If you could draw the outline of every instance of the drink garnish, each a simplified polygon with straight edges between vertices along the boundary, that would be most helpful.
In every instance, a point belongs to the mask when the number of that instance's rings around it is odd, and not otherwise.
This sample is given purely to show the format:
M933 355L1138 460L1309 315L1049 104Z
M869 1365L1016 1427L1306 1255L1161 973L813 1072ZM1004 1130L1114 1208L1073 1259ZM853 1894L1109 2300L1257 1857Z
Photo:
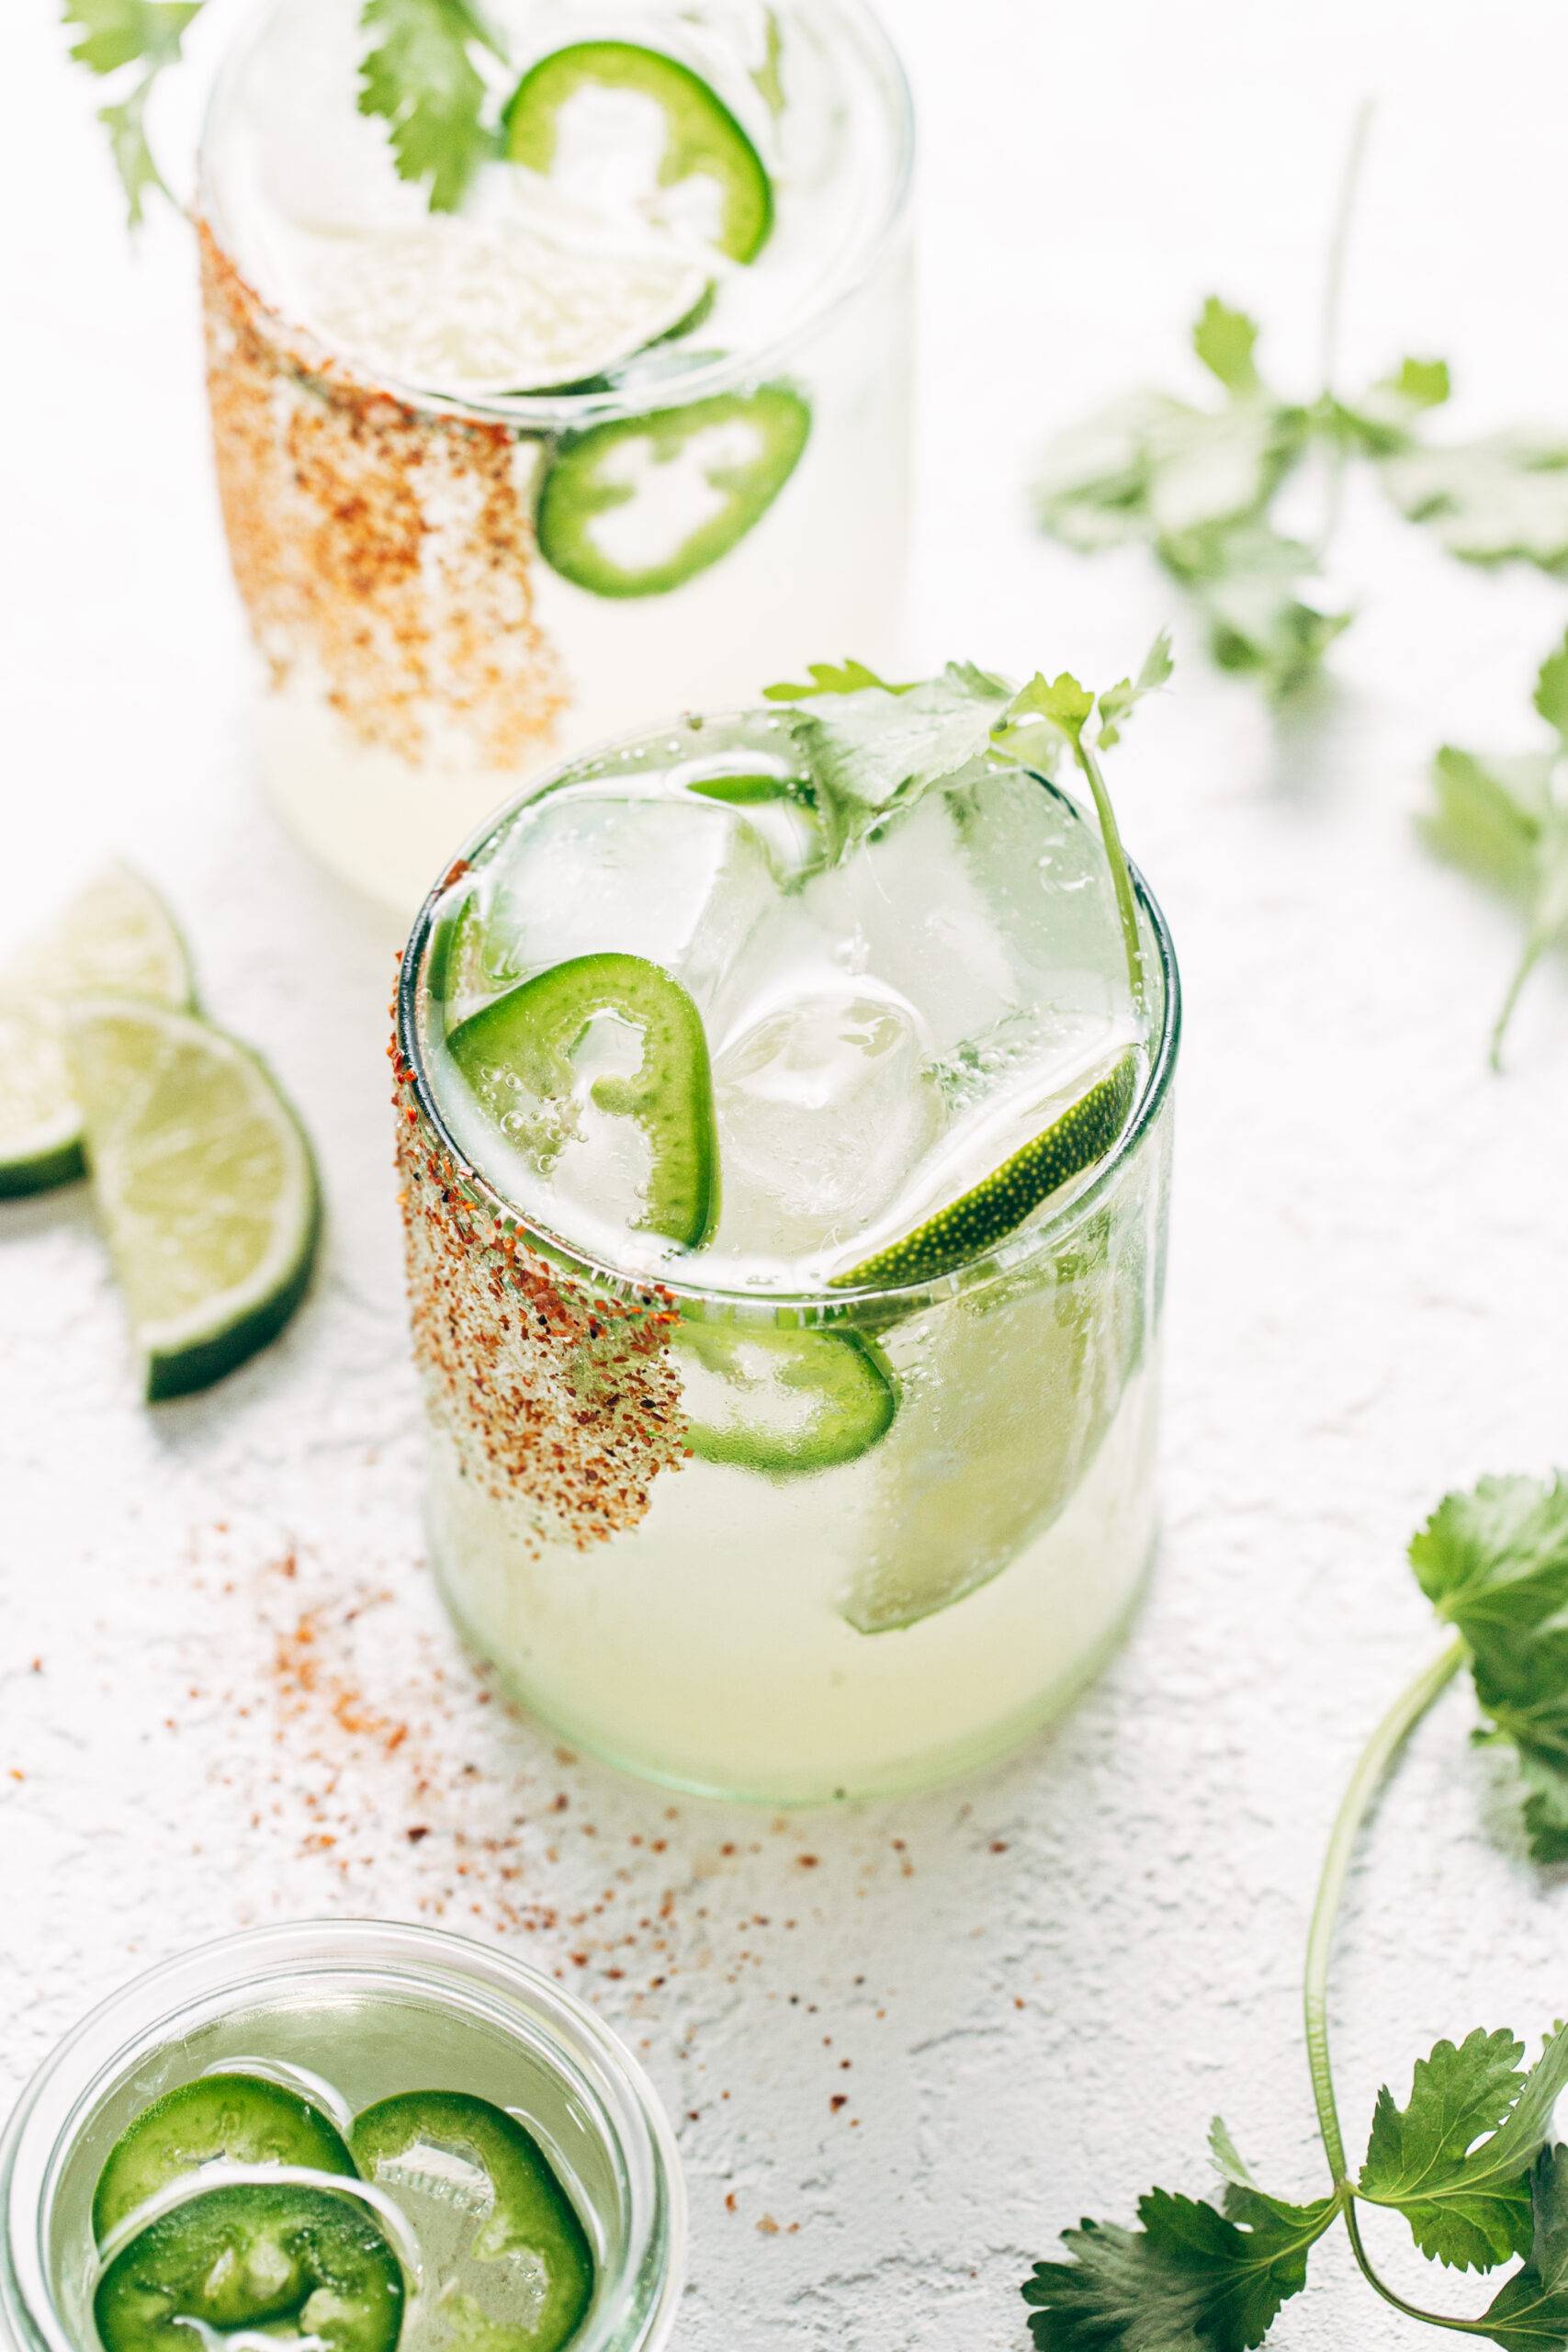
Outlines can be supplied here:
M194 1002L194 983L184 943L166 907L146 880L128 867L114 864L86 884L49 927L0 971L0 1052L6 1080L0 1101L0 1197L44 1190L85 1174L81 1115L72 1088L61 1032L61 1007L74 992L111 989L184 1008Z
M615 420L560 436L540 486L536 517L539 551L556 571L573 583L604 597L626 598L667 594L720 560L758 523L786 484L805 448L810 431L811 413L802 394L785 385L770 383L749 393L721 393L693 403ZM708 492L698 522L664 521L663 483L687 471L695 473Z
M671 1342L685 1374L686 1442L696 1457L782 1478L814 1473L858 1460L888 1430L897 1408L893 1376L876 1348L856 1332L832 1329L754 1329L682 1319Z
M113 2256L97 2285L92 2310L104 2352L186 2352L195 2333L214 2343L239 2333L293 2337L332 2352L394 2352L401 2329L405 2292L400 2262L370 2208L354 2194L292 2181L273 2186L246 2181L205 2189L148 2224Z
M701 1246L716 1223L720 1193L711 1061L701 1016L688 992L657 964L632 955L606 953L576 956L536 975L458 1023L446 1039L449 1052L480 1104L502 1132L543 1113L558 1123L570 1111L576 1081L572 1056L592 1023L608 1019L625 1025L640 1038L640 1062L631 1076L604 1075L592 1080L589 1095L599 1111L634 1120L641 1129L651 1159L639 1228L666 1236L686 1249Z
M472 2343L491 2352L558 2352L579 2328L592 2297L594 2260L583 2226L536 2139L515 2117L483 2098L455 2092L419 2091L391 2096L363 2111L353 2125L353 2149L364 2177L400 2201L408 2194L416 2223L421 2198L437 2199L449 2211L472 2204L474 2232L467 2258L483 2265L520 2259L534 2278L526 2315L502 2322L476 2310ZM454 2346L469 2341L461 2315L455 2315Z
M104 994L73 1000L63 1013L65 1053L83 1117L89 1172L131 1320L146 1397L153 1401L207 1386L273 1339L292 1316L309 1283L319 1230L319 1190L311 1152L298 1120L260 1057L230 1035L178 1009Z
M1041 2352L1144 2352L1151 2346L1201 2345L1213 2352L1247 2352L1263 2343L1284 2302L1305 2289L1311 2248L1341 2221L1367 2285L1407 2319L1522 2352L1568 2342L1568 2150L1555 2143L1554 2112L1568 2084L1568 2031L1556 2028L1531 2065L1523 2042L1506 2028L1439 2041L1415 2064L1408 2099L1379 2092L1363 2164L1353 2166L1341 2126L1329 2057L1328 1984L1336 1926L1361 1829L1418 1724L1466 1668L1486 1723L1472 1737L1513 1749L1521 1770L1524 1826L1533 1859L1549 1866L1568 1860L1568 1723L1562 1628L1568 1616L1568 1479L1557 1478L1491 1477L1447 1497L1408 1548L1418 1584L1455 1638L1419 1672L1374 1730L1352 1775L1327 1845L1307 1940L1303 1975L1306 2053L1328 2178L1326 2194L1299 2201L1264 2193L1217 2118L1209 2143L1220 2188L1213 2202L1155 2188L1138 2202L1136 2229L1087 2219L1063 2233L1064 2257L1036 2264L1022 2290ZM1384 2279L1363 2237L1362 2211L1373 2205L1403 2219L1419 2253L1452 2270L1487 2272L1520 2257L1484 2311L1475 2317L1427 2311Z
M753 260L770 234L774 212L770 176L749 135L715 90L689 67L663 52L626 40L590 40L558 49L527 69L507 106L504 118L504 149L510 159L547 175L558 159L560 116L573 102L596 94L629 93L658 108L663 133L654 185L639 207L657 227L680 226L667 201L705 180L716 197L718 209L711 241L733 263Z
M1019 1149L981 1182L904 1238L831 1279L830 1287L904 1287L928 1281L979 1256L1018 1227L1043 1201L1106 1156L1126 1124L1136 1090L1139 1058L1130 1051L1039 1136Z
M250 2166L272 2164L356 2177L355 2162L333 2121L299 2091L262 2076L221 2070L186 2082L144 2109L115 2143L99 2176L93 2199L93 2233L101 2245L138 2206L183 2177L216 2162Z

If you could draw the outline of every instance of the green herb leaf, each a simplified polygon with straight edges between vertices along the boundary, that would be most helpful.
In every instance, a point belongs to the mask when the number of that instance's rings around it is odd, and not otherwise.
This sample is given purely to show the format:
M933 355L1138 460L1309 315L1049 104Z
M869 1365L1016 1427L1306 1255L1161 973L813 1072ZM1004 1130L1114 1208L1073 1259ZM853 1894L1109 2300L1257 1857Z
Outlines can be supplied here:
M1247 314L1224 305L1217 296L1209 296L1192 331L1192 346L1197 356L1226 389L1234 392L1254 393L1262 388L1254 356L1259 332L1258 322Z
M989 751L992 730L1013 696L1009 682L964 663L950 663L940 676L897 689L877 682L847 687L837 681L861 674L863 665L809 664L814 684L805 691L814 707L795 718L795 737L807 763L836 860L857 849L868 833Z
M199 12L203 0L65 0L63 17L67 25L80 28L81 37L72 46L70 56L96 74L107 74L136 62L162 67L178 61L184 31Z
M493 137L482 119L487 87L469 53L476 43L501 54L495 37L468 0L365 0L360 22L374 38L361 65L360 111L387 120L398 171L405 179L427 183L431 210L449 210L457 205L478 164L495 150Z
M145 216L145 197L153 189L169 194L153 159L146 131L146 108L159 75L180 60L184 33L199 12L204 0L65 0L64 21L81 31L69 54L96 75L109 75L134 64L143 69L124 96L99 107L98 118L107 132L113 160L124 188L130 224L138 227Z
M1568 2152L1559 2145L1540 2154L1530 2179L1533 2227L1529 2262L1507 2280L1483 2316L1483 2331L1506 2352L1561 2352L1568 2340Z
M1524 2047L1506 2030L1490 2034L1477 2029L1458 2047L1445 2040L1416 2065L1410 2101L1400 2109L1386 2086L1380 2093L1360 2188L1363 2197L1404 2211L1421 2253L1454 2268L1486 2270L1513 2255L1529 2256L1531 2242L1530 2169L1545 2143L1557 2098L1568 2082L1568 2036L1549 2037L1541 2061L1527 2074L1518 2068Z
M1531 1853L1540 1862L1568 1860L1568 1480L1560 1476L1549 1483L1525 1477L1484 1478L1470 1492L1449 1495L1410 1546L1410 1559L1423 1591L1468 1645L1477 1699L1492 1727L1484 1736L1514 1747L1527 1792L1524 1814Z
M1248 2352L1262 2343L1282 2303L1305 2285L1308 2250L1337 2217L1338 2200L1332 2198L1300 2207L1232 2183L1224 2214L1211 2204L1156 2189L1140 2201L1138 2232L1087 2221L1063 2236L1069 2261L1036 2264L1021 2293L1033 2311L1029 2328L1042 2352L1190 2352L1195 2344L1213 2347L1213 2352Z
M1562 797L1560 763L1568 749L1568 639L1543 662L1535 686L1534 706L1559 735L1553 752L1493 759L1450 745L1438 751L1432 770L1437 806L1422 827L1434 847L1517 897L1526 917L1526 943L1494 1028L1491 1057L1496 1067L1511 1013L1529 975L1544 953L1568 939L1568 802Z
M1125 678L1100 693L1098 745L1100 750L1113 749L1138 702L1168 681L1173 666L1169 631L1162 629L1156 637L1135 679Z
M772 701L793 702L829 694L843 694L871 689L901 695L913 690L912 684L897 684L884 679L866 665L850 657L841 663L812 662L807 665L810 684L777 684L762 688L763 698Z
M1413 447L1388 458L1380 469L1384 486L1396 505L1410 520L1430 523L1448 552L1462 560L1487 565L1519 559L1553 572L1568 569L1568 443L1550 435L1513 430L1471 443L1434 448Z

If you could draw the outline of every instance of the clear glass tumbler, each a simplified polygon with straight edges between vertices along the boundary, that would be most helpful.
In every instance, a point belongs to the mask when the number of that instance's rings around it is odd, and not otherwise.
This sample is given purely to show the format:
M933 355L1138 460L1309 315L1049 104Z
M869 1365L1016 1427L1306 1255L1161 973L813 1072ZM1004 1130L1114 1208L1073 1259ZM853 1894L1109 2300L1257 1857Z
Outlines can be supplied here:
M355 2109L400 2090L430 2088L471 2093L517 2110L547 2154L585 2227L596 2259L596 2289L572 2352L652 2352L668 2342L683 2281L686 2203L672 2133L650 2084L617 2039L580 2002L518 1961L451 1934L363 1919L270 1927L213 1941L152 1970L99 2007L50 2055L23 2095L0 2142L0 2338L18 2352L84 2352L96 2342L91 2312L100 2264L92 2224L93 2192L107 2153L131 2119L159 2097L208 2073L246 2069L315 2081Z
M1157 1363L1179 995L1169 937L1154 899L1137 884L1150 1006L1135 1098L1118 1141L1062 1204L938 1279L909 1286L772 1291L702 1280L700 1251L664 1272L564 1238L474 1164L484 1154L440 1044L461 897L502 854L511 904L529 899L532 826L558 789L581 808L582 766L539 786L471 843L419 916L401 968L395 1046L399 1143L414 1340L428 1407L430 1551L453 1615L521 1701L567 1737L630 1770L691 1791L772 1803L811 1803L926 1784L995 1758L1058 1711L1106 1659L1134 1611L1155 1544ZM862 1423L862 1441L818 1444L808 1459L727 1441L710 1430L716 1388L789 1424L818 1396L825 1422ZM712 767L752 764L771 722L706 720L649 741L661 758L702 752ZM607 905L585 877L575 919L588 945ZM682 812L656 797L646 821L673 830ZM534 893L541 919L556 922L553 892ZM1066 900L1070 922L1091 895L1080 888ZM1082 822L1056 794L1069 838Z
M509 76L557 45L610 39L667 52L704 78L743 127L773 176L773 229L753 260L724 265L686 319L625 358L558 390L508 391L457 364L531 270L570 325L587 297L570 272L620 266L526 209L502 161L486 163L458 212L430 216L422 191L396 177L383 126L356 112L359 0L272 0L219 80L204 136L197 197L215 462L232 567L265 672L260 752L268 794L295 832L331 869L408 916L448 845L529 775L585 743L657 717L674 680L703 704L733 702L754 691L759 645L787 667L844 644L874 662L892 652L906 542L911 300L907 203L912 129L898 61L861 0L496 0L487 12L510 42ZM592 301L641 300L637 272Z

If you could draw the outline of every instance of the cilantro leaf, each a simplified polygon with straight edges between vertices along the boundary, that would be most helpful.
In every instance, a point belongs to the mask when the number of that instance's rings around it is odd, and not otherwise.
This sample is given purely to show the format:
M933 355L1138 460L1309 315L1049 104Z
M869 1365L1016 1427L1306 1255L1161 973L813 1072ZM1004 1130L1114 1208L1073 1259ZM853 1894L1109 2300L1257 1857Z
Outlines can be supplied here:
M1524 1816L1532 1855L1542 1863L1568 1860L1568 1480L1560 1475L1549 1483L1523 1477L1483 1478L1472 1492L1450 1494L1410 1545L1410 1559L1423 1591L1468 1644L1477 1700L1492 1724L1483 1737L1514 1747L1527 1791Z
M1454 746L1443 746L1436 755L1432 775L1438 805L1423 822L1427 839L1442 853L1477 871L1520 900L1527 922L1525 945L1493 1031L1492 1059L1497 1066L1506 1026L1525 981L1543 953L1568 940L1568 801L1562 797L1560 764L1568 749L1568 639L1541 664L1534 694L1535 707L1557 732L1558 743L1550 753L1490 759Z
M1561 2352L1568 2340L1568 2151L1558 2145L1540 2153L1529 2181L1534 2219L1529 2261L1507 2280L1485 2313L1481 2326L1505 2352Z
M1393 374L1377 380L1353 403L1326 399L1322 416L1325 426L1341 440L1374 458L1393 456L1412 447L1416 428L1424 415L1449 401L1451 386L1449 365L1440 359L1406 356Z
M1512 2255L1529 2256L1531 2238L1529 2170L1544 2144L1557 2097L1568 2080L1568 2038L1549 2037L1541 2061L1527 2074L1518 2069L1524 2048L1506 2030L1489 2034L1477 2029L1458 2047L1445 2040L1415 2066L1410 2101L1401 2109L1385 2086L1380 2092L1359 2190L1364 2198L1403 2211L1422 2254L1455 2268L1486 2270Z
M495 38L468 0L365 0L360 21L372 40L362 62L359 111L387 119L398 171L406 179L427 182L431 210L450 210L457 205L479 162L493 152L493 137L481 119L487 87L469 53L476 43L499 52Z
M1384 486L1395 504L1411 521L1430 522L1448 552L1464 560L1491 565L1517 558L1551 571L1568 571L1568 443L1549 434L1514 430L1472 442L1435 448L1411 447L1387 458L1381 469Z
M71 57L98 75L107 74L136 62L160 67L177 62L184 32L199 12L203 0L65 0L62 17L68 26L79 28L81 36L71 48Z
M764 700L793 702L828 694L844 694L871 688L899 695L913 690L910 684L895 684L882 678L868 666L851 657L840 663L813 662L807 664L810 684L776 684L761 689Z
M916 803L931 786L948 780L990 748L992 729L1013 698L1009 682L964 663L950 663L940 676L900 688L816 683L807 692L815 707L800 713L795 722L796 739L807 761L838 859L854 850L877 825ZM840 679L861 671L854 663L835 672L830 665L810 665L812 676Z
M159 75L180 60L184 33L201 9L204 0L65 0L63 21L81 34L69 51L73 59L97 75L111 75L135 64L143 70L122 96L99 107L98 118L107 132L111 153L126 196L130 223L135 228L144 219L146 195L154 189L169 194L152 156L145 124L147 107Z
M1156 2189L1140 2201L1138 2232L1087 2221L1063 2236L1069 2261L1036 2264L1021 2293L1033 2311L1029 2328L1041 2352L1189 2352L1198 2344L1218 2352L1249 2352L1262 2342L1283 2302L1304 2287L1308 2251L1337 2216L1339 2201L1332 2197L1302 2207L1232 2183L1224 2213L1209 2203Z
M1217 296L1210 295L1192 330L1193 352L1224 387L1233 392L1258 392L1262 387L1254 355L1259 333L1258 322L1247 314L1224 305Z

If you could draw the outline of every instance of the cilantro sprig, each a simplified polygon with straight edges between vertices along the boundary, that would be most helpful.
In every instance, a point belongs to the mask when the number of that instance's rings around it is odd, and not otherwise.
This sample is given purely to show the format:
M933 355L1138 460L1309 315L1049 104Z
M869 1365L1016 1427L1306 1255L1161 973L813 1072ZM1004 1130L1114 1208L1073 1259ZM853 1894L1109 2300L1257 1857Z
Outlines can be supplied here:
M1090 789L1105 844L1134 1003L1141 1006L1146 994L1143 951L1134 884L1098 753L1113 749L1138 702L1168 680L1172 666L1168 635L1161 630L1137 673L1096 694L1066 672L1050 681L1041 673L1021 688L969 662L951 662L937 677L893 685L858 661L808 664L809 683L783 683L763 689L767 700L793 707L795 741L807 768L829 858L840 863L864 842L981 758L1002 759L1055 778L1066 756L1077 767Z
M360 76L359 111L386 121L397 169L403 178L425 184L431 210L453 209L460 201L476 167L497 148L490 86L474 58L479 50L506 60L499 37L471 0L363 0L360 21L367 39ZM181 60L183 36L207 0L63 0L63 20L80 33L70 54L96 75L117 78L120 94L99 109L124 189L132 226L141 222L149 192L170 194L152 156L145 125L149 100L161 75Z
M1519 428L1465 443L1432 441L1428 426L1450 396L1450 371L1443 359L1413 356L1353 396L1335 384L1335 349L1349 216L1367 135L1366 109L1356 124L1327 276L1319 383L1303 399L1282 392L1258 364L1259 322L1211 294L1190 331L1191 351L1208 376L1210 397L1195 401L1150 388L1126 395L1057 436L1043 454L1033 489L1035 514L1043 531L1079 551L1142 544L1195 605L1216 664L1252 676L1275 701L1310 685L1354 614L1328 599L1321 569L1336 526L1347 469L1368 465L1395 507L1410 520L1428 526L1448 554L1481 565L1520 560L1552 573L1568 572L1568 434ZM1299 508L1303 476L1310 465L1327 483L1325 521L1309 542L1280 519L1287 502Z
M1456 1636L1391 1707L1361 1755L1331 1833L1308 1939L1303 1996L1313 2095L1330 2177L1327 2194L1302 2202L1264 2192L1241 2160L1224 2124L1215 2120L1209 2144L1220 2188L1207 2199L1155 2188L1139 2202L1135 2229L1088 2220L1063 2233L1064 2258L1036 2263L1022 2290L1039 2352L1239 2352L1263 2345L1283 2303L1304 2290L1313 2246L1342 2222L1360 2272L1377 2294L1407 2317L1523 2352L1561 2352L1568 2340L1568 2150L1551 2143L1553 2109L1568 2084L1568 2031L1554 2028L1533 2064L1512 2031L1477 2030L1419 2058L1403 2104L1386 2085L1376 2100L1363 2162L1352 2168L1338 2117L1328 2045L1327 1984L1337 1916L1361 1827L1415 1727L1457 1675L1468 1668L1484 1721L1474 1738L1512 1747L1519 1767L1529 1851L1542 1863L1568 1860L1568 1479L1491 1478L1446 1498L1411 1542L1409 1558L1422 1589ZM1486 2274L1513 2258L1521 2263L1476 2318L1429 2312L1395 2291L1379 2274L1365 2246L1359 2214L1368 2204L1400 2213L1424 2256L1455 2271Z
M1491 1059L1499 1068L1507 1027L1525 984L1544 954L1568 942L1568 638L1567 634L1538 673L1532 704L1553 739L1546 749L1512 756L1486 754L1446 743L1435 755L1432 769L1434 805L1423 817L1423 830L1433 847L1511 897L1524 917L1525 943L1492 1030Z

